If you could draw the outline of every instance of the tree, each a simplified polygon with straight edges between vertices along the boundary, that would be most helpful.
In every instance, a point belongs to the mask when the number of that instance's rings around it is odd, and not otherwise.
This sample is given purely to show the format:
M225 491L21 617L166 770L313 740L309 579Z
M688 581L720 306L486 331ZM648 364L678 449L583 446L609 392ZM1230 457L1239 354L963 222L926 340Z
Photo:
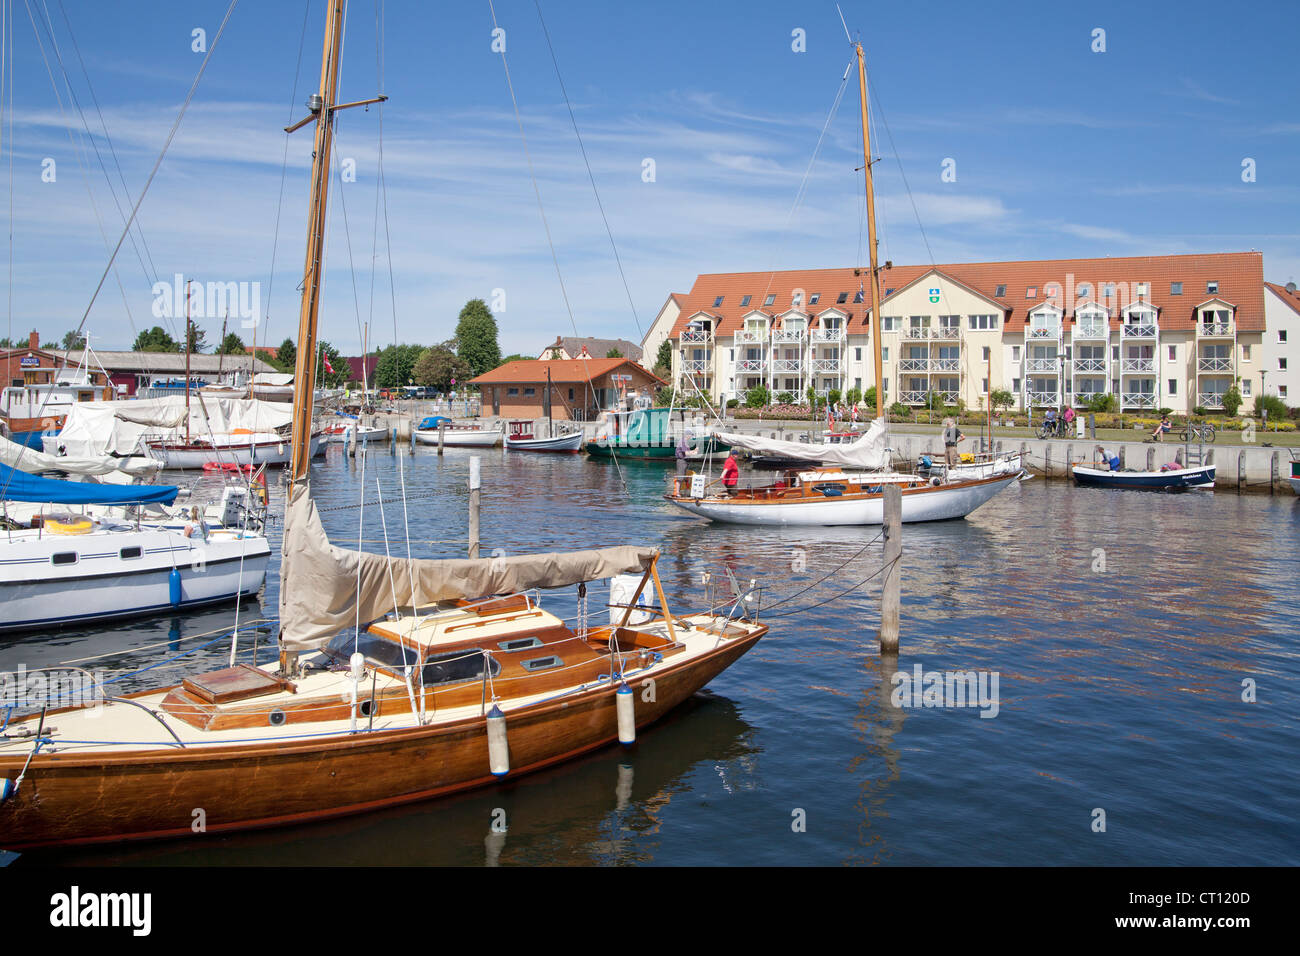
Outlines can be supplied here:
M671 373L673 348L671 339L665 339L661 345L658 351L653 371L662 378L667 378Z
M333 369L333 373L328 370L323 359L318 363L317 378L318 385L327 388L339 388L345 386L349 381L352 374L350 365L345 361L337 349L322 339L318 345L318 355L328 358L329 364Z
M1234 384L1223 396L1223 406L1225 411L1229 417L1235 417L1243 401L1242 396L1236 384Z
M86 348L86 338L84 334L75 330L71 330L64 334L62 342L62 349L65 351L80 350Z
M225 335L220 344L217 350L217 354L226 355L241 355L248 354L247 348L240 337L235 332L230 332Z
M206 333L195 324L191 323L189 329L189 352L196 354L202 353L207 346L206 339Z
M473 377L468 364L449 349L441 346L435 346L424 351L414 365L413 375L416 385L433 387L445 393L451 389L453 379L458 385Z
M517 353L504 357L501 361L501 365L507 364L513 361L528 360L533 360L532 356ZM444 348L448 351L454 351L450 346L435 346L432 348Z
M991 406L994 410L1008 409L1014 406L1015 402L1014 396L1008 389L995 389L990 392L989 398Z
M499 366L501 359L496 322L483 299L471 299L461 310L455 334L457 355L469 366L475 376L483 374Z
M296 345L292 339L286 337L277 350L274 363L284 372L294 372L296 368Z
M862 390L858 387L854 387L847 390L845 397L845 401L851 405L857 405L862 399ZM874 395L873 397L873 405L874 403Z
M827 395L827 401L832 405L838 404L842 397L841 393L839 389L829 389Z
M378 388L396 388L412 384L414 367L420 357L427 349L421 345L401 344L403 345L391 345L380 351L375 368L373 385Z
M160 326L154 326L153 328L139 333L132 347L133 352L180 352L180 345Z
M747 390L745 404L751 408L759 408L764 407L770 403L770 395L769 391L765 386L759 385Z
M605 358L624 358L623 354L616 347L610 349L606 354Z

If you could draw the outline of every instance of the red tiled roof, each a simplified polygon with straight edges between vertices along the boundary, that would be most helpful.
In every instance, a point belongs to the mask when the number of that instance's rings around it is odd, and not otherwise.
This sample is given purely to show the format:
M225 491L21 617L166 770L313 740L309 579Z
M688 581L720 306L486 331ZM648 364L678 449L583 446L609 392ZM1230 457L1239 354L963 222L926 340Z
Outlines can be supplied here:
M1149 283L1150 294L1143 299L1159 309L1159 320L1166 329L1193 328L1195 306L1210 294L1238 304L1236 319L1238 331L1249 332L1264 330L1262 254L1257 252L1165 256L945 264L933 266L897 266L881 272L882 314L890 315L887 306L893 296L933 270L1001 305L1009 329L1027 320L1028 311L1046 301L1045 285L1059 283L1065 295L1068 274L1074 275L1074 289L1085 283L1091 286L1089 298L1097 299L1107 283L1125 284L1132 294L1137 282ZM670 335L677 337L691 315L703 311L719 316L713 332L728 336L743 325L742 317L756 307L778 314L791 308L794 289L804 291L803 309L814 315L833 307L850 314L845 327L856 333L868 325L870 292L865 269L828 269L698 275L690 293L680 299L681 311ZM1112 327L1122 320L1119 306L1129 304L1121 298L1110 309ZM860 289L866 289L865 305L852 302ZM1171 295L1171 282L1182 282L1182 295ZM1207 282L1218 282L1217 292L1208 293ZM769 293L777 296L770 307L763 304ZM750 306L740 306L745 295L752 296ZM810 304L811 295L821 293L817 304ZM848 293L845 303L837 303L840 293ZM998 286L1006 286L1002 296L995 295ZM1025 294L1031 287L1037 292L1032 299ZM722 305L713 304L722 295Z
M1265 282L1264 285L1295 311L1300 315L1300 289L1289 293L1285 287L1274 283Z
M530 383L546 382L549 368L552 383L587 383L616 370L623 366L630 366L654 382L663 381L641 366L627 358L594 358L585 360L515 360L469 381L469 385Z

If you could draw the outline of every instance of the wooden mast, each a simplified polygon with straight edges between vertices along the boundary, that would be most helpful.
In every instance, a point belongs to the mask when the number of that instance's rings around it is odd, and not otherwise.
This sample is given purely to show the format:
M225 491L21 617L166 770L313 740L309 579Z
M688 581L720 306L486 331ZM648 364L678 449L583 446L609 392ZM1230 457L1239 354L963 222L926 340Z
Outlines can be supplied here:
M186 362L185 375L186 433L185 446L191 445L190 427L190 379L191 375L190 352L191 336L190 297L190 284L192 280L187 280L185 285L186 309L185 346Z
M859 41L855 45L859 72L865 184L868 226L872 324L871 331L874 347L874 370L876 385L876 418L884 417L884 391L880 309L880 289L877 254L876 224L874 209L874 198L868 115L868 99L865 72L865 63L862 45Z

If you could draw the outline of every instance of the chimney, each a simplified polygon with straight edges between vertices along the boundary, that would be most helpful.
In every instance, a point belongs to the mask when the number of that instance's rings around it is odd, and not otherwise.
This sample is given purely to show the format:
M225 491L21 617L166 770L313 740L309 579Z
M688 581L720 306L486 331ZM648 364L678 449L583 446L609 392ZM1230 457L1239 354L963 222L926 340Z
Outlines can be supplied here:
M39 349L39 333L34 330L29 335L29 349L34 350Z

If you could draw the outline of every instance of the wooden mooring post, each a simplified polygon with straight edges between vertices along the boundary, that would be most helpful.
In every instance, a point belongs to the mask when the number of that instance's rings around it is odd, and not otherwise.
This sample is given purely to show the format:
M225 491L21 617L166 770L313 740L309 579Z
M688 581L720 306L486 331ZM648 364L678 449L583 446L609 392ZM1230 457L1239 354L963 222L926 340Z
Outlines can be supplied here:
M884 536L883 573L879 638L881 654L897 654L899 645L900 588L902 543L901 532L902 495L900 487L894 483L885 484L882 498L884 513L883 532Z
M437 453L440 458L444 455L445 432L446 422L439 422L438 429L438 438Z
M473 559L479 558L479 548L481 469L481 457L473 456L470 461L469 488L469 513L468 558Z

